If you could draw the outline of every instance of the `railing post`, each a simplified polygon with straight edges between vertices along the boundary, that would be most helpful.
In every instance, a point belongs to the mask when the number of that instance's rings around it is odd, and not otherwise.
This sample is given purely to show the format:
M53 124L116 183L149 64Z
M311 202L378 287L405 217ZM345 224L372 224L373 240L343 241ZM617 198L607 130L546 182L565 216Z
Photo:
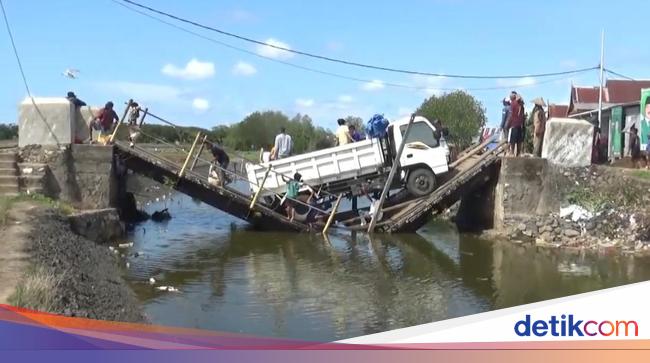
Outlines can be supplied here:
M393 180L395 174L397 170L400 166L400 158L406 143L410 130L415 118L415 114L412 114L406 129L402 138L399 148L397 152L386 183L382 191L379 202L372 216L368 229L368 233L373 233L377 220L376 216L380 214L382 207Z
M145 108L144 112L143 113L139 122L138 127L142 127L144 120L148 113L148 108Z
M333 220L336 213L342 197L342 194L339 194L339 195L332 210L324 228L322 232L325 236Z
M201 154L204 149L205 143L205 142L207 139L208 135L205 135L202 140L201 143L199 150L196 155L189 170L192 171L196 165Z
M127 115L133 101L131 98L127 103L127 105L121 119L120 120L113 131L109 139L109 143L112 143L116 135L120 125L123 123Z
M266 171L263 178L258 190L255 194L253 198L249 207L251 211L254 207L257 201L259 196L263 189L263 187L271 170L271 166L269 166Z
M181 178L182 178L184 174L190 159L191 159L192 155L201 135L201 132L198 132L193 143L186 159L178 175L180 179Z

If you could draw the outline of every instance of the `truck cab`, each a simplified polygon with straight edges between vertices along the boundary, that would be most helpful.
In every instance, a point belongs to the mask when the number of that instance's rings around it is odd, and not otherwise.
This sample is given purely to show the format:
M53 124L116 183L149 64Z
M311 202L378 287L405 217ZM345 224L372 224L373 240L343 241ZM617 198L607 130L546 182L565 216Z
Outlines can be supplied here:
M431 122L422 116L416 116L406 139L404 149L399 161L400 169L400 180L406 187L410 193L416 196L421 196L429 194L436 188L436 176L448 172L449 150L441 130L437 130ZM388 128L388 136L390 140L390 150L392 155L396 155L398 148L403 139L411 117L406 117L391 123Z

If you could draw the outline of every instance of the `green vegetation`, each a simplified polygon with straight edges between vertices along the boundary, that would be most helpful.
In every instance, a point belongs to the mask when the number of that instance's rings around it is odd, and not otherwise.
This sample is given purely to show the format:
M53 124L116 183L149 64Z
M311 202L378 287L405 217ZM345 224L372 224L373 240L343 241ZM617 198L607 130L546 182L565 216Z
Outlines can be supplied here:
M73 213L75 209L70 205L64 202L58 201L39 194L22 194L12 197L0 197L0 226L5 226L8 220L8 215L11 208L15 203L24 202L34 202L49 208L58 210L65 215L69 215Z
M417 109L416 114L421 115L433 122L436 119L440 120L444 126L448 128L449 132L449 141L457 145L460 149L464 149L470 145L473 139L479 132L486 122L485 110L480 102L471 95L460 90L438 96L432 96L424 101L421 106Z
M0 140L7 140L16 139L18 136L18 126L14 124L0 124Z
M9 304L19 307L41 311L50 311L54 310L53 302L57 293L57 289L61 282L65 278L65 274L56 276L49 274L42 268L31 268L26 274L24 278L18 284L14 293L8 299Z
M636 170L633 172L633 176L643 179L648 180L650 180L650 171L648 170Z

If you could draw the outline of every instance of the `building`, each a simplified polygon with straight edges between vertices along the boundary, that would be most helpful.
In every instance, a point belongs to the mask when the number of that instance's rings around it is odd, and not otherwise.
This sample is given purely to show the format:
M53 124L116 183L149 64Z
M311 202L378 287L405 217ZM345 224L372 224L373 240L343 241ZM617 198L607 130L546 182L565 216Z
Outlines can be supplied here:
M610 141L610 157L616 158L628 155L629 135L624 133L633 125L639 127L640 117L640 103L641 89L650 88L650 80L607 80L603 89L602 110L600 129L608 134ZM598 123L599 96L599 87L586 87L572 86L567 113L568 117L584 119L596 124ZM610 122L616 123L610 130Z

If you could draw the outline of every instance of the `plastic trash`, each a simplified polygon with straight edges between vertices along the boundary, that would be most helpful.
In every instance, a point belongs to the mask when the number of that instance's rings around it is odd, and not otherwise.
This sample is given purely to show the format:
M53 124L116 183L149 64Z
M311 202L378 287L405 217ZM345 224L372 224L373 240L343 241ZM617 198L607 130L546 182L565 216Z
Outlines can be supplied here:
M570 218L574 222L582 220L589 220L593 218L593 214L584 208L580 206L576 205L570 205L560 209L560 218Z
M132 242L128 243L122 243L117 246L120 248L128 248L133 246L135 244Z
M156 282L156 280L152 277L150 277L149 282L151 285L155 284Z
M155 288L160 291L176 292L180 292L178 289L172 286L159 286Z

